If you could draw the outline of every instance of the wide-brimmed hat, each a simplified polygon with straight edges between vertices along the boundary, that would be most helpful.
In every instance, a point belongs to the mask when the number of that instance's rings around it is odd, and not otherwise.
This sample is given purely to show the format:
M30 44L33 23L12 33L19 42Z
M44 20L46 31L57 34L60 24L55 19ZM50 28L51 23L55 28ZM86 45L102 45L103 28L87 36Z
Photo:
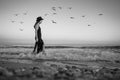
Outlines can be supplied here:
M40 15L39 17L37 17L36 21L37 19L37 21L44 20Z

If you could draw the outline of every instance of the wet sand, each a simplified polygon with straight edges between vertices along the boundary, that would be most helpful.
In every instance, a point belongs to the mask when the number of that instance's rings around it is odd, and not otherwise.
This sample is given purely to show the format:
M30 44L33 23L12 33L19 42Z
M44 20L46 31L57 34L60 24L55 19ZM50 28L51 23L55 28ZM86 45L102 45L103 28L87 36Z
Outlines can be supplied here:
M82 49L80 50L84 52L84 54L80 53L85 59L81 58L77 59L73 58L74 57L73 55L79 54L75 48L75 53L73 50L69 49L70 51L69 52L73 52L74 53L71 57L71 55L67 54L64 54L61 56L62 52L65 53L66 51L66 53L69 51L58 49L57 51L52 49L53 50L48 50L50 53L50 51L54 51L54 56L52 52L46 56L42 56L38 58L25 56L20 56L24 54L20 52L18 53L20 54L14 53L8 54L4 52L2 54L1 52L0 61L0 80L120 80L120 64L119 57L110 59L112 53L112 57L113 55L113 49L109 56L107 55L106 55L105 59L101 58L105 56L101 56L107 54L109 53L107 52L101 55L98 55L99 54L94 52L96 51L92 49L92 51L89 48L89 52L91 51L101 57L93 59L90 59L95 57L89 57L88 56L88 51L88 50ZM65 57L63 55L69 55L70 56ZM114 53L118 55L120 53ZM93 56L93 54L91 53L89 53L90 54ZM60 50L59 52L58 54L58 50ZM109 51L108 49L107 51ZM87 57L86 55L87 53ZM114 57L116 57L115 55Z

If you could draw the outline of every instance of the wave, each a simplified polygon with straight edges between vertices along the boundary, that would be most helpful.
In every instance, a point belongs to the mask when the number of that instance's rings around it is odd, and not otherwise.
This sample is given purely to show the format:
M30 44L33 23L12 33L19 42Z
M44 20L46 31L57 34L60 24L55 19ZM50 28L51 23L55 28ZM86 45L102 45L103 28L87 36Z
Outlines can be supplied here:
M99 48L106 49L111 49L115 48L116 49L120 49L120 46L78 46L72 45L74 46L70 45L46 45L45 48L81 48L88 49L86 48L93 49L91 48L96 49L101 49ZM5 46L1 45L0 48L34 48L34 45L3 45Z

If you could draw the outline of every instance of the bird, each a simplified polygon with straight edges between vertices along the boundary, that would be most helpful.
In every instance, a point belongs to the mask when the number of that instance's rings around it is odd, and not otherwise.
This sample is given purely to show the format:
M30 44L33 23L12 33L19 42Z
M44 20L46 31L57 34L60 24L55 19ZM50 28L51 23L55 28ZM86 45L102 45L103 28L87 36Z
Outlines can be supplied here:
M84 17L85 17L85 15L81 16Z
M13 15L18 16L20 14L15 14Z
M104 14L101 13L97 15L101 16Z
M52 7L52 10L56 11L56 7Z
M27 15L27 12L26 12L24 13L23 14L23 15Z
M21 21L20 24L23 24L25 22Z
M69 17L72 19L74 19L74 17Z
M19 28L20 31L23 31L23 29Z
M55 23L56 25L57 21L56 23L53 19L52 22L53 23Z
M11 21L13 23L16 21Z
M53 13L53 15L56 15L58 13Z
M71 7L67 8L71 10L73 8Z
M57 7L60 9L62 9L62 7Z
M49 14L44 14L46 16Z
M88 26L91 26L89 23Z

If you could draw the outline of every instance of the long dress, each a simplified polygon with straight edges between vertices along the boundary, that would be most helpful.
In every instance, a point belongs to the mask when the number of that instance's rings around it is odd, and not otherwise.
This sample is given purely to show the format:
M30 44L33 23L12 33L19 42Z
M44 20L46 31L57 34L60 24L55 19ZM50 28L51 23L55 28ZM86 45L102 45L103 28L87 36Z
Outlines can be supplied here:
M42 39L41 30L40 26L37 32L38 36L38 40L37 44L38 42L37 53L38 53L42 51L43 51L43 47L44 43Z
M40 26L37 32L38 42L35 43L34 51L33 51L34 53L37 47L37 53L41 52L42 50L43 52L43 47L44 43L42 39L41 30Z

